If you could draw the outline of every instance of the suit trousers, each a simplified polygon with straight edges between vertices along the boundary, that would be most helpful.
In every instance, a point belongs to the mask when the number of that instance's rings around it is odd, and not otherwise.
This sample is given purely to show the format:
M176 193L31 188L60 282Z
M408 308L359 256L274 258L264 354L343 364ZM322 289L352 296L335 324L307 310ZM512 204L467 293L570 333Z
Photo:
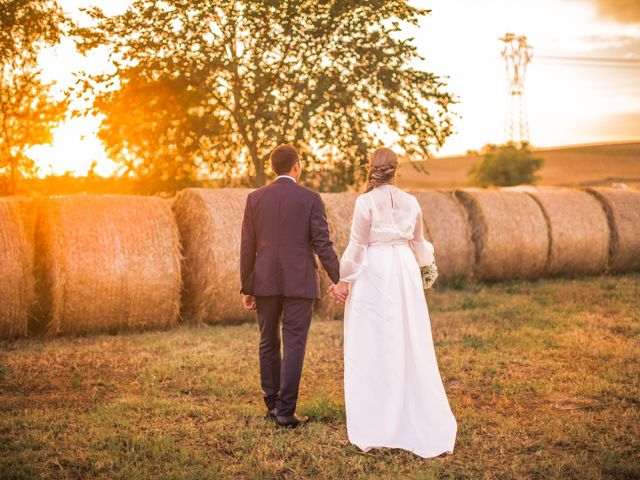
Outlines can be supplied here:
M280 296L257 296L256 300L260 334L259 354L261 383L264 394L264 401L269 410L276 408L278 416L289 416L294 414L296 407L308 333L312 316L313 298L295 298ZM281 359L281 337L283 346L283 356ZM280 332L282 328L282 338Z

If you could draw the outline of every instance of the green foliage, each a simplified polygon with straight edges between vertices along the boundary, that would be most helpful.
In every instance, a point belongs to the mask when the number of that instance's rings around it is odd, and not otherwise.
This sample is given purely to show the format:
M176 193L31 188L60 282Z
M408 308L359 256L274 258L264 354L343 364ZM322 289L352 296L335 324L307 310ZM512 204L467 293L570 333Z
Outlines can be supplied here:
M246 183L261 185L268 179L266 164L270 151L281 142L293 142L302 153L306 171L305 182L327 189L340 189L363 180L365 163L372 148L381 145L381 133L389 130L398 136L397 146L409 155L427 155L451 133L451 119L448 108L453 99L438 76L407 66L420 59L411 40L399 35L402 24L417 25L420 16L429 12L411 6L404 0L375 0L370 2L293 0L286 1L260 0L219 1L169 0L162 2L134 0L125 14L108 18L99 8L88 10L95 26L76 30L79 47L83 52L104 44L112 48L112 60L119 69L112 75L86 78L85 90L97 93L94 111L105 115L100 135L111 157L123 164L124 170L150 180L153 185L168 182L185 183L203 174L222 177L242 174Z
M542 166L543 160L533 156L528 144L524 144L519 147L512 143L508 143L500 146L488 144L481 151L482 162L472 166L468 173L473 184L484 187L492 185L499 186L511 186L521 184L532 184L539 179L535 174Z
M36 64L39 48L44 44L57 42L61 33L60 28L64 18L55 1L29 0L0 0L0 126L0 194L16 194L19 176L27 176L35 172L34 162L25 154L26 149L34 145L51 142L51 130L65 115L67 108L66 98L56 99L50 98L50 85L41 81Z

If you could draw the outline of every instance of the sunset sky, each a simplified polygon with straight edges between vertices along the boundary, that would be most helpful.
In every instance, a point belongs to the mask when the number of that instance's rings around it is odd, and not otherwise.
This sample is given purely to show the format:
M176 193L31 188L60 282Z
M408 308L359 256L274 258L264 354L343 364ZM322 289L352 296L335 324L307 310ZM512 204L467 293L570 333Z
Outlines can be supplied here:
M490 142L495 143L504 141L507 89L506 76L498 38L509 32L527 36L534 49L534 58L529 68L526 90L532 145L539 147L640 139L640 0L422 0L413 4L432 9L432 13L421 21L419 28L408 29L425 61L419 64L427 70L445 77L451 91L458 97L456 131L437 156L460 154ZM42 174L72 172L83 175L95 159L99 175L112 173L114 166L107 158L96 136L99 118L75 118L66 122L55 131L53 145L35 147L29 152L42 168ZM56 81L59 90L73 84L73 71L100 71L108 68L105 51L95 52L88 59L75 52L73 42L67 41L42 53L41 62L45 79ZM75 19L83 19L78 8L98 3L74 0L57 0L63 9ZM100 3L108 14L119 14L126 9L129 0L112 0Z

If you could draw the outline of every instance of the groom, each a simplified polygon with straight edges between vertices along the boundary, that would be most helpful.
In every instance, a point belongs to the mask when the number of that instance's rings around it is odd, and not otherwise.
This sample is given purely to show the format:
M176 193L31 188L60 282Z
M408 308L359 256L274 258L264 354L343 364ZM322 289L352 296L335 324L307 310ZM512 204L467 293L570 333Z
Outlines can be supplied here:
M269 417L275 419L278 426L295 428L309 419L295 414L297 399L314 299L321 298L314 252L318 255L334 285L339 281L339 262L330 239L324 205L319 194L297 184L301 174L300 158L293 145L283 144L274 149L270 156L271 166L277 177L274 182L252 192L247 198L242 226L240 262L243 305L248 310L257 310L260 333L259 353L261 382ZM285 356L281 359L280 321L282 321L282 337Z

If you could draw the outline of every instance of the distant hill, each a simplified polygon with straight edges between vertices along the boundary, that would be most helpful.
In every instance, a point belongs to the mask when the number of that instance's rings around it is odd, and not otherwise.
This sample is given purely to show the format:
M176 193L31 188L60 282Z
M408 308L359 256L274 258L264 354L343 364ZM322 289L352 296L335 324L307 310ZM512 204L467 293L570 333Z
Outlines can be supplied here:
M629 142L547 148L534 150L536 156L543 158L544 162L542 169L538 173L541 178L538 185L565 186L577 187L584 186L609 185L613 183L625 183L630 186L640 187L640 142ZM473 154L465 156L437 158L416 163L425 167L429 175L417 171L407 162L402 162L398 172L398 185L407 189L447 188L469 186L467 172L473 164L479 162L479 158Z

